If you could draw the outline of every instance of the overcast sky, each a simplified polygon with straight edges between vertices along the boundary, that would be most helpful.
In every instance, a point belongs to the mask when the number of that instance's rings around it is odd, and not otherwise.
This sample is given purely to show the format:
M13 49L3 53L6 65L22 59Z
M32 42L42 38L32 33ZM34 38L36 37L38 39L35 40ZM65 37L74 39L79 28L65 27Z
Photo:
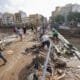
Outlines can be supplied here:
M13 12L11 13L15 12L18 12L20 10L24 11L28 14L27 15L35 13L38 13L44 15L44 16L49 17L50 16L52 11L54 10L56 6L64 6L65 4L72 3L76 3L80 4L80 0L0 0L0 12Z

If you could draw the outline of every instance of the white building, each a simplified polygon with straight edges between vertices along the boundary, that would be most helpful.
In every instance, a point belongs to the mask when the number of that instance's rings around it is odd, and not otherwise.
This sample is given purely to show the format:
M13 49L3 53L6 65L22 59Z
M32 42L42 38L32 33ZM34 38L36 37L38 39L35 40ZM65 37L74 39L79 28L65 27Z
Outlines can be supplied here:
M0 13L0 18L2 18L2 13Z
M23 19L22 17L22 22L23 24L30 23L30 18L28 17L24 17Z
M9 25L7 24L13 24L14 22L13 14L8 13L4 13L2 16L2 20L3 24Z
M80 5L76 4L68 4L62 7L56 7L56 10L52 12L52 16L61 15L67 15L71 12L80 12Z
M25 12L21 11L17 12L19 13L15 13L14 18L14 22L17 24L25 23L25 21L27 18L27 16Z
M27 17L26 13L22 11L19 11L19 12L21 16L21 18L23 18Z
M2 13L0 13L0 27L2 24Z
M76 4L72 5L72 12L80 12L80 5Z

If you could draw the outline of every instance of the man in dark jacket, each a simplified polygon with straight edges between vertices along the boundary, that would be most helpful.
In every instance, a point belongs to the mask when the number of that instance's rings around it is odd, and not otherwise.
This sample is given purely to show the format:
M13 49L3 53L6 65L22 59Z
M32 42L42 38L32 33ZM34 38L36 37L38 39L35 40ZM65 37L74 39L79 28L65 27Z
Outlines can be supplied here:
M24 36L26 33L27 27L25 26L21 29L23 29Z
M3 57L2 52L3 51L0 47L0 57L4 62L4 66L6 64L7 60Z

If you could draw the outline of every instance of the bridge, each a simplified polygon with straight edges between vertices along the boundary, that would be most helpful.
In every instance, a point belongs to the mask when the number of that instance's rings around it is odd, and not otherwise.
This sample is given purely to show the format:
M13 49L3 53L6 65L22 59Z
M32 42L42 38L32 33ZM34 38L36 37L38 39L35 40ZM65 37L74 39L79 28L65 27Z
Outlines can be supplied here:
M79 62L80 58L80 52L67 40L59 33L58 32L59 36L59 42L60 43L56 44L50 39L50 45L49 50L38 50L38 52L35 51L40 48L36 48L39 47L40 42L34 40L36 36L30 31L28 31L26 38L21 42L17 42L16 36L15 35L4 38L1 42L0 40L0 45L6 46L6 49L4 51L4 56L7 58L8 62L5 66L1 66L0 69L0 80L33 80L34 74L36 74L38 76L39 80L46 80L47 77L47 80L49 80L51 79L49 78L53 78L50 80L60 80L61 79L65 77L69 78L70 76L70 79L69 80L73 79L71 80L77 79L75 80L80 80L80 60ZM32 64L33 60L37 57L36 56L44 58L44 62L42 65L40 62L40 69L38 70L34 69L34 64ZM64 65L66 62L67 66L65 64L64 68L65 66L65 70L56 68L54 66L56 65L55 62L56 59L60 60L64 63ZM54 69L52 70L53 76L49 75L49 73L47 73L47 67L50 62L50 66ZM60 76L56 76L55 78L54 74L56 72L57 72L61 74ZM50 36L52 36L52 33L50 32L48 33L46 33ZM36 46L34 49L33 46L36 45ZM39 53L38 55L35 53ZM76 74L76 72L78 72L78 74ZM55 60L52 59L55 58ZM27 47L27 52L26 50ZM65 75L68 74L67 76ZM73 77L74 79L71 78ZM28 66L28 70L27 68ZM72 72L71 70L72 68ZM76 69L77 71L75 71ZM75 73L73 73L74 71ZM36 54L33 54L34 53ZM69 55L66 55L67 54ZM1 62L2 64L2 61ZM33 66L30 66L31 65ZM74 69L75 67L75 70ZM55 70L56 69L58 70Z

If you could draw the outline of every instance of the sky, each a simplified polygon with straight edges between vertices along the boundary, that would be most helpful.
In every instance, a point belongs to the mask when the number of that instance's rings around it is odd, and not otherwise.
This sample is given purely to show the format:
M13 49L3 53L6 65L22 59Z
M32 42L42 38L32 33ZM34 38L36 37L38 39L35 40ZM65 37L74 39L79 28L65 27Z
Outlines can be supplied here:
M27 13L27 15L32 14L38 13L44 15L45 17L49 17L50 16L52 11L54 11L56 6L65 6L63 5L71 3L75 4L78 3L76 4L80 4L80 0L0 0L0 12L3 12L1 13L6 12L14 13L19 11L20 10L21 10Z

